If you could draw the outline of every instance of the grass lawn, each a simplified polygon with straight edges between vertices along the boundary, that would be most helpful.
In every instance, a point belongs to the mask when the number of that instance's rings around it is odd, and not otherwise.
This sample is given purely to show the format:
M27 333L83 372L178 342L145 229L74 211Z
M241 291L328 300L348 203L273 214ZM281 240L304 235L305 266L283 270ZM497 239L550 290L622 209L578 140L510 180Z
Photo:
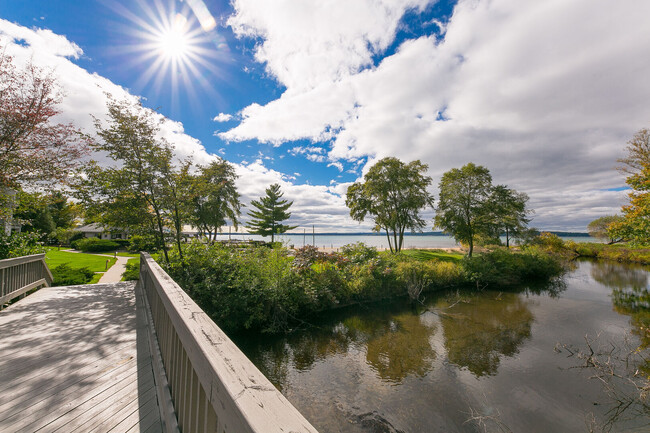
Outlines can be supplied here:
M117 256L124 257L129 257L138 258L140 257L139 253L118 252L117 252Z
M429 250L410 249L406 250L402 250L402 254L404 254L417 259L425 261L428 260L436 260L450 262L455 262L460 261L464 257L463 253L448 252L441 250Z
M91 254L79 253L72 253L51 249L46 253L46 257L45 259L48 266L51 269L63 263L68 263L73 268L78 268L87 267L94 272L104 272L106 269L106 261L109 261L108 267L110 268L116 261L116 259L99 256Z

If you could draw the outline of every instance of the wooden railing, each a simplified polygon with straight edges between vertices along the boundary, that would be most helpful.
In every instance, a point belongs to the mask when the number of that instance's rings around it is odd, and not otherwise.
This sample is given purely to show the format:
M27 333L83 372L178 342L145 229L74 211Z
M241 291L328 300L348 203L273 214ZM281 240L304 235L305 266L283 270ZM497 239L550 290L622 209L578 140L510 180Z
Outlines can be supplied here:
M166 379L171 395L179 429L184 432L239 433L260 432L317 432L298 411L269 381L203 311L158 265L147 253L141 253L140 286L144 290L150 309Z
M51 273L45 262L45 254L32 255L8 259L0 260L0 307L11 300L23 295L30 290L43 286L51 286L53 278Z

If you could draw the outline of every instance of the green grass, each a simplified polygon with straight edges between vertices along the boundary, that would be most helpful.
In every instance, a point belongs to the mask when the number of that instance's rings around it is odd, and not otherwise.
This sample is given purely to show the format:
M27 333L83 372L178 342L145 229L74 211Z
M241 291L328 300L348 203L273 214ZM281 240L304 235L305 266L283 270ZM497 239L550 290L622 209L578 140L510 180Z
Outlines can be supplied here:
M78 268L87 267L94 272L104 272L106 269L106 261L109 260L109 269L117 260L113 258L108 258L91 254L79 253L71 253L52 249L46 252L46 262L49 268L53 268L64 263L69 263L72 268Z
M117 252L117 256L124 257L128 257L139 258L141 254L137 253L119 252Z
M441 250L430 250L410 249L402 250L402 254L406 255L415 259L425 261L432 260L436 260L446 262L459 262L464 257L464 253L458 253L448 252Z

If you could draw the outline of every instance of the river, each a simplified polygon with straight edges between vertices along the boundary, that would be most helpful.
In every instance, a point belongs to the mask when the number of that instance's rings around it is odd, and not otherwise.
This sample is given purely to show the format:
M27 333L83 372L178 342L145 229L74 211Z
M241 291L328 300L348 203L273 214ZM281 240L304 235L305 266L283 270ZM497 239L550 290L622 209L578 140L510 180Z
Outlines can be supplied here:
M479 293L456 291L436 295L428 294L424 304L415 307L402 300L343 309L311 321L311 325L286 336L237 336L235 341L256 365L306 417L320 432L466 432L491 431L534 432L585 432L610 427L615 431L649 431L650 414L647 409L633 403L615 417L617 402L636 390L606 373L604 382L593 378L598 369L582 367L589 364L581 355L589 352L587 340L597 354L608 352L613 356L592 358L598 362L608 362L621 373L626 366L617 360L642 343L646 349L650 346L649 279L648 268L604 262L582 261L559 282L547 287L523 287L518 291L486 290ZM612 393L605 392L605 382L611 381ZM648 375L650 361L641 366Z

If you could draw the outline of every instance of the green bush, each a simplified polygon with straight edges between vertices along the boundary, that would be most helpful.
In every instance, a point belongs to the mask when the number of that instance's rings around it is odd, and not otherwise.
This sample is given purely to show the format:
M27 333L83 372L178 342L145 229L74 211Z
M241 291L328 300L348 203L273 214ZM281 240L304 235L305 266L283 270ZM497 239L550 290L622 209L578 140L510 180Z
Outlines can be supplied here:
M24 233L14 233L10 235L5 234L4 230L0 230L0 259L24 256L45 253L46 249L45 248L40 240L40 234L36 232Z
M128 251L133 253L146 252L153 252L158 249L156 240L154 236L148 235L134 235L130 237L128 246L127 247Z
M81 251L86 252L101 252L114 251L120 248L117 243L110 240L106 240L93 237L94 238L86 238L79 240L75 242L75 248Z
M72 268L67 262L52 269L53 281L53 286L60 286L73 285L86 284L90 282L94 276L94 272L85 267L81 268Z
M549 279L560 275L565 271L562 261L553 255L530 251L520 252L511 252L499 249L491 252L465 258L462 263L467 280L474 283L478 286L487 284L501 286L509 286L526 283L537 280Z
M343 256L348 260L353 263L360 264L372 259L377 258L379 254L376 248L368 246L362 242L358 242L353 244L349 244L342 247L341 251Z
M139 280L140 264L140 259L139 258L135 259L131 259L127 261L125 270L122 275L122 281L128 281Z
M259 247L236 248L221 244L207 245L197 241L184 245L182 263L176 250L170 252L170 264L163 264L169 274L223 330L261 329L268 331L284 330L295 320L313 313L345 305L407 295L419 300L422 293L470 283L510 285L553 276L562 272L559 260L548 254L527 252L518 254L504 249L460 261L422 260L405 254L379 253L373 248L358 244L345 247L342 254L325 254L310 246L299 249L292 258L287 249Z

